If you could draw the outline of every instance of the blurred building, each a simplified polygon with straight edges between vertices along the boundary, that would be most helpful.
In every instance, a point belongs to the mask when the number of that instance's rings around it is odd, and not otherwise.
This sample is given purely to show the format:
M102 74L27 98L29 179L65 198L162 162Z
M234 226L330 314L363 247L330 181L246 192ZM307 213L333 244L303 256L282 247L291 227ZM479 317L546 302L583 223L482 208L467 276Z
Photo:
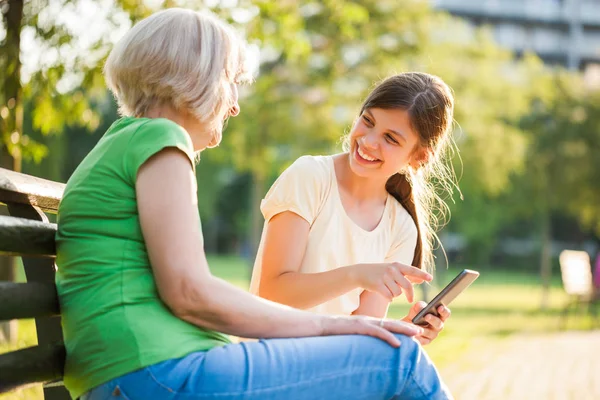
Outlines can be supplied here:
M487 25L492 27L497 42L519 54L525 51L532 51L547 63L563 65L571 69L578 69L584 72L590 85L600 86L600 0L432 0L432 5L436 8L466 19L476 26Z

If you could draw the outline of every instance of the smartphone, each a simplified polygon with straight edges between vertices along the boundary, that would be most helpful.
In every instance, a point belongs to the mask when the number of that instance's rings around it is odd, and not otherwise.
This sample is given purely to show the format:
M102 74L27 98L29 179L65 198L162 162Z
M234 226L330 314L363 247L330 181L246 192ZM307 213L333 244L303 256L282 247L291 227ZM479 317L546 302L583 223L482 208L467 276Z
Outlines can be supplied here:
M437 295L412 319L413 324L420 325L425 325L429 324L423 318L428 314L432 314L439 317L437 310L440 305L448 306L458 295L475 281L479 276L479 272L466 269L461 272Z

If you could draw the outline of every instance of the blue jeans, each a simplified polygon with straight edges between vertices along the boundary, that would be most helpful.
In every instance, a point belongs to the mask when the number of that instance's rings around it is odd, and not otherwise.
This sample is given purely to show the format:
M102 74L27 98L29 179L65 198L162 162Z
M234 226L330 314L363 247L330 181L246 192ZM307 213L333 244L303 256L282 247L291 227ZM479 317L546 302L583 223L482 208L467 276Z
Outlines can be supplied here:
M403 335L397 335L402 344L397 350L381 340L361 335L338 336L264 340L232 344L202 352L193 353L183 358L165 361L122 376L99 386L82 396L81 400L103 400L116 399L141 400L244 399L250 400L393 399L452 399L451 394L442 382L431 360L416 341Z

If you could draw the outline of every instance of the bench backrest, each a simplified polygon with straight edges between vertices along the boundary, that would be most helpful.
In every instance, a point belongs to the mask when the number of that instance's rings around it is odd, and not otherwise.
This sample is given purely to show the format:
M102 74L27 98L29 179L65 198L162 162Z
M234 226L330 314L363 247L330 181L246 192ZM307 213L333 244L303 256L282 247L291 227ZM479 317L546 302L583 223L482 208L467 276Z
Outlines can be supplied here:
M27 283L0 282L0 321L15 319L35 318L38 345L0 355L0 393L9 391L24 385L35 383L44 383L44 399L49 400L65 400L71 398L62 384L65 356L60 319L60 309L54 280L56 268L54 261L56 252L55 245L56 225L49 222L45 212L56 213L64 190L64 184L46 180L0 168L0 202L7 206L10 216L0 216L0 255L22 256Z
M590 260L588 253L584 251L565 250L560 253L559 259L564 289L569 295L586 296L590 296L593 291L592 278Z

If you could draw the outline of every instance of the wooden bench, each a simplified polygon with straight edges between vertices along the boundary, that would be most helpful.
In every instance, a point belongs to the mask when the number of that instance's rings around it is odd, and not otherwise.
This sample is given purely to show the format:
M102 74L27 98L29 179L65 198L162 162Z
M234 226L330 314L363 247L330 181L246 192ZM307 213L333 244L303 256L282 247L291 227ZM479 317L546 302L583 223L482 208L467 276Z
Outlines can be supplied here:
M43 382L44 400L68 400L70 396L62 383L65 355L61 328L60 309L54 280L56 268L54 263L56 251L55 242L56 224L50 223L45 212L56 214L64 189L64 184L54 182L0 168L0 203L6 204L10 216L0 216L0 255L21 256L23 262L27 283L0 282L0 322L15 319L35 318L38 345L0 355L0 394L20 387Z

